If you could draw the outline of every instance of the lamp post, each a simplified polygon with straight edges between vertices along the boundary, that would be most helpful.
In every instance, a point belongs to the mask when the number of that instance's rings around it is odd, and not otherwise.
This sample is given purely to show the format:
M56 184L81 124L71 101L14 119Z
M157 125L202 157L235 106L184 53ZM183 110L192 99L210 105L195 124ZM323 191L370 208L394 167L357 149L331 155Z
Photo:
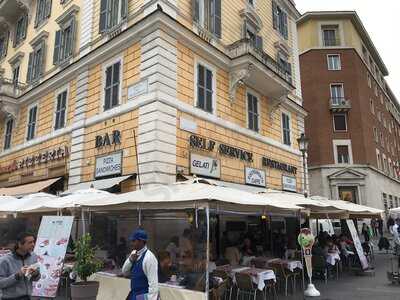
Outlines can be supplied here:
M309 140L305 135L303 132L300 137L300 138L297 139L297 141L299 145L299 150L300 150L302 154L303 166L303 175L304 185L303 192L305 197L308 197L307 190L307 185L306 166L306 153L308 149L309 141Z

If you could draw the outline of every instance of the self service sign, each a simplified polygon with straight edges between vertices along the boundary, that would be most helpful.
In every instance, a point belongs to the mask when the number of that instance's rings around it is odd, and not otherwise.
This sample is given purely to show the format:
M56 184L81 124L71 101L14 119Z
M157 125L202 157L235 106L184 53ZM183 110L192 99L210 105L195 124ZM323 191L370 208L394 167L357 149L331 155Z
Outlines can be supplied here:
M210 157L202 156L197 154L191 153L190 160L190 172L193 174L209 177L216 178L220 178L220 171L221 167L220 160Z
M99 178L114 175L120 175L122 172L122 151L120 151L105 156L101 156L96 158L95 174L95 178Z

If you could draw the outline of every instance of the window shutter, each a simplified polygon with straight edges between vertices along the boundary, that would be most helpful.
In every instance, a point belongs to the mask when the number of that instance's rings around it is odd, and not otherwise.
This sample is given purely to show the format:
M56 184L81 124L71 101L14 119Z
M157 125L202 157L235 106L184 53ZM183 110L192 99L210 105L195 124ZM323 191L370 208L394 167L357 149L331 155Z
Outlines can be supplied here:
M263 51L263 38L260 36L256 36L256 49L261 50L259 51Z
M27 77L27 82L31 82L32 69L33 59L33 52L32 52L30 53L29 54L28 66Z
M272 1L272 6L273 28L276 29L278 28L279 16L277 5L275 1Z
M69 47L69 52L67 55L68 57L74 55L76 40L75 42L76 36L76 20L74 16L71 21L70 28L70 37L69 35L70 40L68 41L70 46Z
M23 27L22 34L22 39L25 39L27 34L28 20L28 16L27 13L24 17Z
M41 41L40 46L41 49L39 63L39 76L42 76L44 74L45 68L45 59L46 55L45 40Z
M192 7L193 21L195 22L199 22L200 16L200 6L199 1L201 0L192 0Z
M99 32L101 33L105 31L107 27L107 20L108 4L108 0L101 0L100 15L99 28Z
M52 0L46 0L46 15L45 13L46 18L49 18L51 14L52 2Z
M53 64L56 65L59 63L59 56L61 44L61 30L57 30L55 36L55 42L53 58Z
M36 13L35 18L34 27L35 29L38 25L39 17L39 10L40 12L39 7L39 2L37 2L36 7Z
M221 0L214 0L214 14L212 19L213 21L214 27L214 31L213 33L219 38L221 38Z
M121 19L125 19L127 18L128 10L128 0L120 0L121 2Z
M242 33L243 39L247 39L248 38L247 35L247 22L245 19L244 22L242 26Z
M282 13L283 15L283 34L285 39L288 39L288 18L286 13Z
M9 42L10 35L10 31L7 31L6 36L5 34L4 46L3 50L2 57L5 57L7 54Z

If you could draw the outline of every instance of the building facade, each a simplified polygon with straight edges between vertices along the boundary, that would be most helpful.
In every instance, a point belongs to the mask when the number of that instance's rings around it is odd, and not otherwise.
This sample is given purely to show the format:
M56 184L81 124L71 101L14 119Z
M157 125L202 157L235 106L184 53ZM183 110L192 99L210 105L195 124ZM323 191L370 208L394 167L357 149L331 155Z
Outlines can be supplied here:
M0 185L7 193L13 186L15 194L36 190L56 191L93 186L123 192L150 185L176 182L178 176L204 176L242 186L249 185L302 192L304 188L302 160L296 140L304 130L305 111L302 106L296 23L299 14L292 1L280 0L270 2L205 0L104 0L100 1L58 0L4 0L0 2L1 98L0 135L2 139L0 158Z
M355 12L310 12L303 15L298 21L299 45L303 96L305 109L309 112L306 122L306 133L310 137L309 162L310 185L312 193L336 199L342 199L383 209L398 207L400 199L399 155L400 140L399 105L384 78L388 74L388 70L359 18Z

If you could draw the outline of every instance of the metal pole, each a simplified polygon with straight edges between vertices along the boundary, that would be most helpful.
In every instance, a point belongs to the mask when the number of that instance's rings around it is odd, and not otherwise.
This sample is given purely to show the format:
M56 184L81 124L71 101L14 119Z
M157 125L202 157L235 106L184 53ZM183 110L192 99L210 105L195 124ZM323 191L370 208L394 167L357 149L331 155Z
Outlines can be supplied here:
M210 251L210 220L209 207L207 204L206 211L206 221L207 231L206 252L206 295L206 300L209 300L209 271Z
M84 211L82 208L81 211L81 217L82 221L81 219L82 223L82 232L84 236L86 234L86 230L85 217Z
M304 292L305 288L305 277L304 270L306 266L305 267L305 263L303 250L300 246L301 258L301 262L303 266L302 271L302 281L303 291L302 296L304 300L305 298ZM298 214L299 220L299 225L300 229L299 233L301 230L301 211L299 210Z
M303 167L303 178L304 182L303 193L306 198L308 197L307 188L307 179L306 168L305 151L302 151Z
M134 141L135 145L135 153L137 165L137 174L139 189L141 189L140 173L138 157L138 152L136 136L135 130L133 130Z

